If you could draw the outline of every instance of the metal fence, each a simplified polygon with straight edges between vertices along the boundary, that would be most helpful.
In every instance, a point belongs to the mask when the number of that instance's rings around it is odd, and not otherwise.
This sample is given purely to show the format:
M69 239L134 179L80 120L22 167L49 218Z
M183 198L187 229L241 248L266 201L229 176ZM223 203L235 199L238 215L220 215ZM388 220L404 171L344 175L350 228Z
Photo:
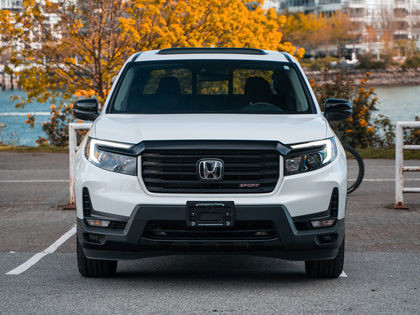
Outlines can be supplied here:
M408 209L404 202L404 193L420 193L420 187L412 188L404 187L404 172L420 172L420 166L404 166L403 150L420 150L420 145L404 145L404 128L420 128L420 121L401 121L396 123L396 139L395 162L395 201L394 208L399 209Z
M68 208L75 208L75 202L74 185L73 181L74 177L74 161L76 152L78 147L77 140L77 130L83 130L90 129L93 123L70 123L69 126L69 160L70 194L70 200Z

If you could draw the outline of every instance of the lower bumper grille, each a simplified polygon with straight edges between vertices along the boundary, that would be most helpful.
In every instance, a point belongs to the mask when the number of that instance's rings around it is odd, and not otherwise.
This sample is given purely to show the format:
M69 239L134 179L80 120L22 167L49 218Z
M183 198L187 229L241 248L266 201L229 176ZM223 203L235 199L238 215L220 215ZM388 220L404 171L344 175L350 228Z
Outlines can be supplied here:
M114 229L123 230L125 228L126 224L126 222L118 221L111 221L109 228Z
M254 222L240 221L236 221L234 228L186 228L186 221L150 221L147 225L143 234L143 237L151 239L168 240L264 240L273 239L277 237L276 231L273 222L269 221Z

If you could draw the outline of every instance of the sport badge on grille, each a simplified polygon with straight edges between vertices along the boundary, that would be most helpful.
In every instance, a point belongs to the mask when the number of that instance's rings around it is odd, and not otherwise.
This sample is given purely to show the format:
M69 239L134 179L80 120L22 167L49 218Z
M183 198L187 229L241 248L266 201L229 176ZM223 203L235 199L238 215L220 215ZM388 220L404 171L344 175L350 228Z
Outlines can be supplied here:
M222 160L218 159L202 159L197 162L197 170L198 176L201 180L206 181L218 181L222 179L223 178L224 168L224 163Z

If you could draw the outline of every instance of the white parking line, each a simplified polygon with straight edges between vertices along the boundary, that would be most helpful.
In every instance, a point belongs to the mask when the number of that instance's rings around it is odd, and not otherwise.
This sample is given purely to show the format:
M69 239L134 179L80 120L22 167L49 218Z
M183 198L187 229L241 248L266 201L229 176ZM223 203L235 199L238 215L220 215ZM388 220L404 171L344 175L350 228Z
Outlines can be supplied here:
M56 251L59 247L76 233L76 224L72 228L58 239L51 245L46 249L41 252L34 255L29 259L25 262L14 269L6 273L6 275L19 275L27 270L45 256ZM347 275L343 270L339 277L342 278L347 278Z
M41 252L34 255L32 257L22 264L14 269L6 273L6 275L18 275L26 271L27 270L45 256L56 251L58 247L59 247L66 241L76 233L76 226L75 224L72 228L58 239L51 245L46 249Z

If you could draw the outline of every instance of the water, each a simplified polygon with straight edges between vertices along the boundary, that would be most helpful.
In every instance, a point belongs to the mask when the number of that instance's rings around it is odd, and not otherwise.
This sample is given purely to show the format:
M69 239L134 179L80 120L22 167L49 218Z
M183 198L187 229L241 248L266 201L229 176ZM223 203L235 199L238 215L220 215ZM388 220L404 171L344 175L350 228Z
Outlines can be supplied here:
M418 86L403 86L381 87L375 87L375 93L377 94L380 103L377 105L378 113L388 116L392 122L408 120L410 121L414 120L416 115L420 117L420 85Z
M50 104L40 103L34 103L26 105L24 109L16 109L10 99L10 95L17 95L21 96L25 94L20 91L0 91L0 123L6 124L7 126L0 135L0 140L3 138L5 142L11 142L16 145L22 145L33 146L38 138L46 136L42 129L41 122L50 120L48 116L36 116L34 129L25 124L26 116L2 116L1 114L12 112L14 113L33 112L50 112ZM379 102L377 106L379 113L386 115L390 118L392 122L403 120L413 120L416 115L420 116L420 86L396 86L394 87L377 87L375 90L379 98Z
M34 128L30 128L25 122L27 118L25 115L21 116L4 116L1 114L10 113L16 113L37 112L50 113L50 104L40 103L37 102L26 105L24 109L14 107L13 102L10 98L13 95L24 96L24 92L14 90L16 91L0 91L0 123L7 125L0 134L0 141L2 140L6 143L10 143L15 145L36 146L35 140L40 136L45 138L45 134L42 129L42 121L49 121L49 115L36 116Z

